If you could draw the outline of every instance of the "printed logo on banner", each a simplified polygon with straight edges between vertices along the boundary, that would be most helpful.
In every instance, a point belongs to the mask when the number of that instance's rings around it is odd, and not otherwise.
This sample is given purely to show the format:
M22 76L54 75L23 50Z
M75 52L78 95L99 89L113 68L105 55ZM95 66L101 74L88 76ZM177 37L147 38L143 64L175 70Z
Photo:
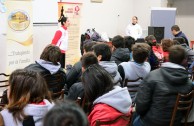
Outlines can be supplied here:
M75 15L79 15L80 8L78 7L80 6L75 6L75 7L74 11Z
M8 17L8 23L10 28L16 31L22 31L26 29L26 27L27 29L30 23L30 19L27 13L28 12L26 12L22 10L17 10L15 11L14 11L11 13L10 14Z

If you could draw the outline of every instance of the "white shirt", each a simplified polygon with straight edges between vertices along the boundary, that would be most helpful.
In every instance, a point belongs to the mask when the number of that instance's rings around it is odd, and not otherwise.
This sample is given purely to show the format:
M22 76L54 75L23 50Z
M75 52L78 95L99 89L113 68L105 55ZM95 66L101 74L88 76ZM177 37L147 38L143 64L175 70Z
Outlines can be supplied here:
M126 35L129 36L133 37L136 41L138 37L139 39L142 35L142 29L140 25L138 24L134 24L136 25L129 24L126 29Z

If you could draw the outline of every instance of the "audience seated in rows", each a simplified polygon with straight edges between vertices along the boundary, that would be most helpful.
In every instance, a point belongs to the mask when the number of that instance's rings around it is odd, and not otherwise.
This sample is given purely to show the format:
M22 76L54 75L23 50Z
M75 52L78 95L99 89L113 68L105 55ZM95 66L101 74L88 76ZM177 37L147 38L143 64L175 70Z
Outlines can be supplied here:
M67 79L66 83L67 85L67 89L68 89L75 83L81 82L81 79L80 79L82 72L81 67L82 69L82 66L81 61L78 61L78 62L74 64L74 65L71 69L67 74ZM93 48L92 47L97 43L95 42L91 42L86 44L83 46L83 54L84 54L88 52L93 51Z
M88 126L88 122L86 114L83 111L76 103L70 101L66 101L64 102L57 102L54 107L50 110L49 111L46 115L44 119L44 123L43 126Z
M35 63L31 64L24 69L28 70L33 71L40 73L45 79L47 83L49 90L55 93L61 91L61 90L64 86L66 82L66 74L61 67L60 62L59 64L61 53L59 47L58 47L54 45L50 44L48 45L47 45L40 56L40 59L35 61ZM49 80L56 80L56 82L54 83L49 83ZM59 84L61 85L57 88L52 85L56 85ZM58 74L62 79L58 79L58 75L57 77Z
M82 82L79 82L74 84L70 87L67 97L67 99L71 100L76 101L79 96L82 100L84 96L84 90ZM96 55L95 56L93 52L87 52L89 53L84 53L84 54L81 59L82 68L86 68L85 69L91 65L94 64L98 64L98 61Z
M85 94L87 99L91 104L90 112L88 117L90 126L95 126L96 124L96 120L104 121L108 121L113 120L119 116L122 115L130 115L131 113L131 107L132 101L131 103L131 98L126 87L122 88L118 86L114 86L112 77L110 76L108 72L99 65L98 64L94 64L89 66L89 67L85 69L82 75L82 79L84 87ZM128 124L129 122L125 120L120 120L111 126L123 126Z
M192 84L188 77L188 73L184 67L183 68L183 64L186 59L186 52L184 48L179 45L175 45L169 48L169 62L167 62L163 63L161 67L158 69L150 72L150 74L145 78L143 80L138 91L135 101L136 105L136 111L138 115L133 123L134 126L168 126L170 123L171 117L174 107L176 101L176 97L178 93L182 93L185 94L189 93L192 89ZM181 111L178 111L176 116L174 125L176 126L180 126L181 120L183 117Z
M51 102L51 98L49 93L48 90L47 85L44 79L42 76L35 72L22 69L18 69L11 73L9 80L9 84L8 95L9 103L6 108L0 112L0 125L3 126L42 126L43 122L43 118L44 116L47 112L53 105Z
M125 79L131 80L135 80L141 77L141 78L145 78L145 76L147 76L151 69L150 65L147 61L148 56L149 54L148 45L144 43L136 43L132 48L132 52L134 61L125 62L121 63L118 67L118 70L124 82ZM138 80L137 82L128 82L128 85L132 84L136 84L139 85L142 80ZM132 99L134 99L135 95L134 93L130 93Z
M116 61L114 62L118 65L122 62L126 62L130 60L130 53L128 49L129 48L124 48L125 43L124 42L124 38L122 36L119 35L115 36L112 40L112 46L113 44L112 49L112 55L110 60L112 61Z

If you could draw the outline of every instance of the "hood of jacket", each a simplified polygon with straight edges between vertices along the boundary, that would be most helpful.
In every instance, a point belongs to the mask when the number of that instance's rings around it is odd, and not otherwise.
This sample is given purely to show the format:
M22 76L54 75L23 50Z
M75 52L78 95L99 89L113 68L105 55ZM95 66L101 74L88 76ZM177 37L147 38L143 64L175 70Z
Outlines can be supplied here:
M44 99L43 101L45 102L45 105L40 105L32 104L28 104L24 109L24 113L27 115L31 115L35 117L43 117L54 105L54 103L50 103L48 100Z
M112 57L114 57L120 61L125 62L129 61L130 59L130 53L128 48L118 48L112 53Z
M54 74L58 72L61 67L60 63L57 64L59 65L55 65L51 62L40 59L35 62L38 63L40 65L44 68L48 70L51 74Z
M44 99L45 105L29 104L26 105L23 110L25 115L28 115L33 116L33 119L35 123L36 124L32 124L32 121L31 124L32 125L40 126L44 125L41 123L43 123L42 121L45 115L54 105L54 103L50 103L48 100ZM1 116L2 114L3 118L5 126L22 126L22 122L18 121L17 120L17 124L14 120L12 113L10 113L8 109L5 109L1 111Z
M174 85L181 85L186 82L187 82L188 78L188 73L183 66L169 62L165 62L167 63L163 63L161 67L161 72L166 80L171 84ZM173 69L175 70L172 70Z
M132 102L131 98L128 91L126 87L124 88L122 88L118 86L114 86L114 89L105 94L98 98L92 103L94 104L103 103L108 105L114 108L122 113L127 114L130 110L130 109Z
M115 84L116 83L120 81L121 79L122 81L122 79L119 72L118 71L118 67L116 63L114 62L116 61L100 61L99 64L101 66L109 73L111 73L109 74L113 77L114 81L113 83Z

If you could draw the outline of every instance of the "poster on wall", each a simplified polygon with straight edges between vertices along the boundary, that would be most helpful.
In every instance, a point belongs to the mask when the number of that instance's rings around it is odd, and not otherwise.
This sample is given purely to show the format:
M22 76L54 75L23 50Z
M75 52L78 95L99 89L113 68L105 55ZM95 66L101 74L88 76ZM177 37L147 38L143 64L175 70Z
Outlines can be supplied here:
M60 19L61 15L63 15L69 18L70 22L70 26L68 28L68 48L66 54L66 65L70 64L72 65L77 61L78 61L81 55L80 54L80 21L81 13L82 3L78 3L64 2L58 2L58 19Z
M11 73L14 70L19 68L23 68L32 63L33 59L33 33L32 10L32 2L31 0L27 0L23 1L17 0L11 1L13 0L8 0L6 1L7 13L7 41L6 48L7 46L6 53L6 71L7 73Z

